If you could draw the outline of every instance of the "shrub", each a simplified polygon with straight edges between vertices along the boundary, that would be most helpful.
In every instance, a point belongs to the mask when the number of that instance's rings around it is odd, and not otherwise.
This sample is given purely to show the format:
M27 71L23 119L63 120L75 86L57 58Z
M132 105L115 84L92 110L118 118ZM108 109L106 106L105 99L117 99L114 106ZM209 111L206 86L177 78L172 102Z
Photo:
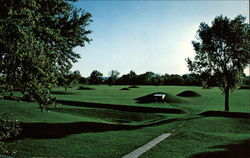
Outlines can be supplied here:
M11 114L5 114L2 116L0 116L0 140L8 139L18 135L19 134L21 130L19 122L17 120L13 121L8 119Z
M20 125L18 121L12 121L8 119L11 114L5 114L1 116L0 117L0 154L9 155L14 156L16 152L17 151L12 151L8 149L6 145L4 144L3 140L13 138L11 137L17 136L20 132L21 130Z

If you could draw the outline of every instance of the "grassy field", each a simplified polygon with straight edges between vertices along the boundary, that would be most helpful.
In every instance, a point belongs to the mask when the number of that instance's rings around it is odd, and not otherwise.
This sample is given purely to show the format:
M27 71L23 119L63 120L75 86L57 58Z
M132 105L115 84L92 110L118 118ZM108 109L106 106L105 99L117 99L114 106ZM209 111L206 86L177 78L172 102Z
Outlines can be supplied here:
M127 90L119 90L129 86L101 86L89 86L93 90L77 90L77 87L71 88L65 93L63 88L57 88L53 89L53 93L58 99L60 103L59 107L48 112L41 113L38 105L34 103L20 102L8 100L0 100L1 109L1 113L13 113L12 119L20 120L23 130L20 136L7 142L8 146L17 151L16 157L66 157L117 158L123 156L146 143L161 134L177 129L171 136L141 156L142 157L163 158L161 157L182 158L187 157L192 158L211 157L234 158L245 158L250 157L250 119L243 114L236 113L236 115L223 115L213 112L214 116L200 115L200 113L208 111L224 111L224 97L218 88L204 89L197 87L169 86L141 86ZM250 90L238 90L230 95L230 110L234 112L239 112L250 113ZM151 94L156 92L163 92L167 94L167 103L152 102L148 103L144 103L138 102L137 98ZM179 97L175 95L186 90L191 90L200 94L200 97Z

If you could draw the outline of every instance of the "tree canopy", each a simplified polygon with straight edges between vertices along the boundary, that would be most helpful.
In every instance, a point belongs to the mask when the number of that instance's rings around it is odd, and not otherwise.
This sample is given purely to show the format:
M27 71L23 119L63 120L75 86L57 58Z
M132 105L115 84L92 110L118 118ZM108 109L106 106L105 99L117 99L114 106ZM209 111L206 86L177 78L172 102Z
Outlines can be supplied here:
M111 86L111 85L115 84L118 78L120 73L116 70L111 70L113 71L109 72L108 84Z
M243 72L247 65L248 61L250 57L250 25L245 22L245 17L239 15L231 21L229 18L221 16L215 18L212 22L212 27L202 21L197 32L197 41L192 41L196 55L193 62L189 57L187 61L189 69L190 71L209 77L203 77L204 80L213 75L219 87L225 95L225 111L229 111L229 91L232 91L236 89L241 85L243 78L244 73Z
M92 71L92 73L90 75L89 80L90 84L97 84L98 85L102 83L103 82L103 78L102 78L103 76L104 75L100 72L96 70Z
M66 0L52 0L48 1L38 0L0 0L0 48L0 74L2 77L5 86L4 91L12 91L16 87L20 88L23 94L28 94L40 104L41 108L46 108L50 101L50 89L56 85L57 79L64 72L72 67L72 63L76 62L80 55L74 52L73 48L77 46L84 46L86 42L92 41L86 36L92 32L86 28L91 23L91 14L82 10L77 9Z

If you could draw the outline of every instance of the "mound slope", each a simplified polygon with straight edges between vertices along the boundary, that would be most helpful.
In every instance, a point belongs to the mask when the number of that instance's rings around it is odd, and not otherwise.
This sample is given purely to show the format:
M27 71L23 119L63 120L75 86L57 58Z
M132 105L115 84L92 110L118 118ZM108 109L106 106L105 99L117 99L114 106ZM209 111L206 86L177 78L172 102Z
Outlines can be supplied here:
M238 89L250 89L250 85L243 85L245 86L242 86Z
M160 102L175 103L181 102L182 101L178 98L167 93L161 92L157 92L150 94L140 97L134 99L137 100L138 103L145 103ZM156 95L164 95L166 96L162 99L160 99L156 98Z
M197 97L202 96L200 94L194 91L188 90L182 92L178 94L177 95L177 96L182 97Z
M128 87L130 88L140 88L138 86L134 85L130 86Z
M224 117L239 118L250 118L250 113L238 112L233 112L217 111L208 111L201 113L199 115L205 116L209 116Z
M88 87L82 86L80 86L76 89L79 90L94 90L96 89Z
M131 90L128 88L122 88L119 90Z

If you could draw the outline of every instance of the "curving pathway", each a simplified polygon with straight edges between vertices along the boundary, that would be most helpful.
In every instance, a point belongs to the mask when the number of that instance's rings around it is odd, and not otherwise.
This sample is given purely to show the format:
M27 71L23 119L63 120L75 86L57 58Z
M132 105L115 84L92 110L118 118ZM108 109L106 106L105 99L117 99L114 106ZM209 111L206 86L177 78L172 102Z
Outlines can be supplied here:
M163 134L162 134L149 142L141 147L140 147L128 154L122 157L123 158L137 158L144 153L159 143L171 135L171 133L165 133Z
M150 141L146 144L138 148L124 156L121 158L137 158L143 154L144 153L151 149L151 148L155 146L159 143L166 139L168 137L175 131L176 131L178 127L175 129L174 129L169 133L164 133L154 139ZM181 121L183 122L179 124L179 128L180 127L184 125L186 121Z

